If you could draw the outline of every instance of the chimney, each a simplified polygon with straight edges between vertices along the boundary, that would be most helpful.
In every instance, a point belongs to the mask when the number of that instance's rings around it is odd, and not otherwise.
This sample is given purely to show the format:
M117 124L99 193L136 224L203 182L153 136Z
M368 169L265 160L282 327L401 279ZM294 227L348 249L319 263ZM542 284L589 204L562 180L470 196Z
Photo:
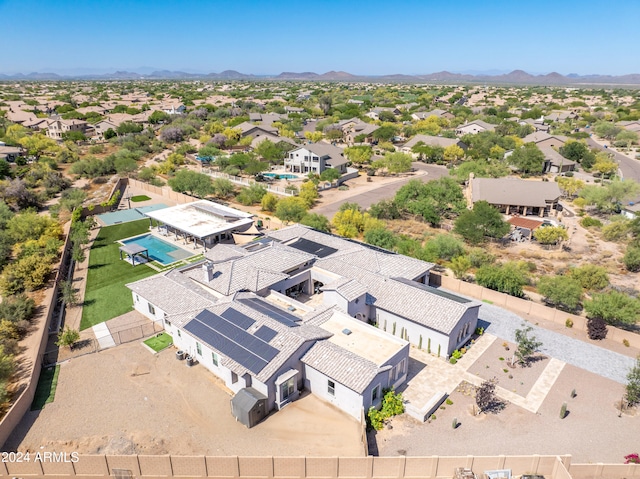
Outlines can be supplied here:
M214 266L212 262L206 261L203 265L202 267L204 279L205 282L211 282L213 278L214 272Z

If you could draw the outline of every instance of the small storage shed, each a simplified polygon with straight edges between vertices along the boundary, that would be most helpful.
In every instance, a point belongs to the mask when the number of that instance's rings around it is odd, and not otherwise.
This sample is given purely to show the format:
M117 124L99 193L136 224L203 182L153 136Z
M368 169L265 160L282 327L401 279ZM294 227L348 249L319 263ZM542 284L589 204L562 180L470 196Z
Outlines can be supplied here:
M258 424L267 414L267 397L252 387L241 389L231 400L232 413L235 418L249 428Z

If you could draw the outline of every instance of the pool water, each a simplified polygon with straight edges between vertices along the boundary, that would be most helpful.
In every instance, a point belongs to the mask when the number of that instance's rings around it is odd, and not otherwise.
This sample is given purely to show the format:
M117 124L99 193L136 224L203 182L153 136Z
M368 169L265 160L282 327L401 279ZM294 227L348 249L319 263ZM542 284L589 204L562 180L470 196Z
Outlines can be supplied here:
M297 175L289 174L266 173L265 173L263 173L263 176L268 177L274 178L277 176L282 179L297 179L298 177Z
M190 252L162 240L150 234L140 236L122 241L123 244L136 244L147 249L150 258L163 264L169 264L192 256L195 254Z

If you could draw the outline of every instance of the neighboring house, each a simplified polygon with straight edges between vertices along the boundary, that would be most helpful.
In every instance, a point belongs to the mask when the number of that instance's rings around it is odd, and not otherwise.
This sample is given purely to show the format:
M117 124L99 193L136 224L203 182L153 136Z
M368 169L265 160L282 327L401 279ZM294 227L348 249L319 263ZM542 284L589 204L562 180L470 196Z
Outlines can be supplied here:
M268 113L249 113L249 122L258 122L262 125L270 127L274 122L280 122L283 120L288 118L288 114Z
M14 123L21 124L21 125L27 122L32 122L38 119L34 113L21 110L8 110L6 116L6 118L10 121Z
M321 174L325 169L334 168L342 173L346 173L346 167L348 160L344 157L342 149L323 142L308 144L302 147L290 151L284 162L286 172L307 174L312 173Z
M97 137L99 138L103 138L104 134L107 130L111 129L115 132L119 124L110 120L106 119L100 121L94 125L94 129Z
M178 103L164 103L159 106L159 109L163 111L165 113L171 115L184 113L186 111L186 107L182 104Z
M494 206L501 212L508 215L535 215L541 217L549 216L553 210L557 210L561 192L556 182L548 182L510 178L475 178L470 181L472 203L483 200Z
M14 162L20 157L25 155L25 151L20 147L7 146L4 144L0 144L0 159L3 159L9 162Z
M532 119L524 119L526 120L522 120L518 121L519 124L525 126L523 125L528 125L533 127L536 131L549 132L550 130L550 125L545 124L540 122L540 121Z
M545 155L545 161L543 167L543 173L562 173L576 170L576 162L563 157L562 155L553 148L546 146L539 149Z
M456 135L462 136L468 134L475 134L486 131L495 131L495 126L481 120L476 120L466 123L456 128Z
M418 134L412 138L400 148L400 151L418 157L419 155L412 152L412 148L421 142L428 146L446 148L455 144L465 150L468 148L465 143L456 138L453 139L449 138Z
M432 116L439 118L444 118L450 120L456 117L452 114L442 109L436 109L431 111L425 112L416 112L411 115L413 119L418 121L420 120L424 120Z
M232 128L241 130L241 137L243 138L249 136L253 138L263 135L267 134L277 136L278 134L278 129L272 126L268 125L258 125L248 122L244 122Z
M33 118L35 119L24 121L21 125L25 127L33 130L38 131L46 129L46 128L48 124L48 119L46 118Z
M399 115L402 113L398 108L384 107L375 107L377 108L373 108L364 116L366 116L373 119L373 120L377 120L379 119L379 115L383 112L389 112L393 114L394 115Z
M62 140L64 133L75 131L80 132L84 134L88 133L89 125L86 121L74 119L67 120L63 119L58 119L54 120L50 120L46 128L48 137L58 140Z
M640 133L640 121L636 120L637 121L621 121L617 122L617 125L625 129L625 130L632 131L639 133Z
M286 137L282 137L266 133L264 134L258 134L253 137L251 144L251 148L254 149L261 143L266 140L268 140L277 145L278 144L284 143L288 149L294 148L299 145L292 139Z
M106 115L109 111L103 107L99 106L87 106L89 107L77 108L76 111L84 115L88 114L89 113L96 113L100 115Z
M574 120L579 118L579 114L575 111L566 111L555 111L548 115L543 118L547 120L554 122L565 122L568 120Z
M404 104L400 104L396 105L396 109L400 111L405 111L407 112L416 107L420 105L419 104L415 102L409 102L411 103Z
M351 122L342 127L343 132L346 143L352 145L355 143L366 143L370 144L374 142L373 133L379 129L379 125L359 121L357 122ZM356 141L357 138L360 141Z
M530 134L523 138L523 143L535 143L539 149L546 148L559 148L564 145L567 140L567 137L559 135L551 135L545 132L541 131L537 131Z
M364 104L364 101L355 99L349 99L347 102L347 103L352 104L360 105Z
M303 387L359 420L363 411L380 405L383 389L401 386L407 379L409 344L429 344L432 350L445 357L468 342L476 327L480 303L426 286L432 264L294 224L244 246L219 244L206 252L202 262L159 274L127 285L132 292L134 308L147 317L162 324L178 348L188 353L221 379L240 399L248 395L266 402L260 418L296 399Z
M304 112L304 108L289 106L285 106L284 108L287 113L300 113Z

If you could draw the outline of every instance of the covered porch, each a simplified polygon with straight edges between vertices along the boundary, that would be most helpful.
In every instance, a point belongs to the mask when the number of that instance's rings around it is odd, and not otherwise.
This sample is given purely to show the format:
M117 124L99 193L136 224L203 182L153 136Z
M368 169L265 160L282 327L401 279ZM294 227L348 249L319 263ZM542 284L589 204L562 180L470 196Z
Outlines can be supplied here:
M124 260L130 262L134 266L137 264L143 264L150 261L148 254L148 249L135 243L127 244L119 246L120 260ZM136 264L136 258L138 258L138 262Z

